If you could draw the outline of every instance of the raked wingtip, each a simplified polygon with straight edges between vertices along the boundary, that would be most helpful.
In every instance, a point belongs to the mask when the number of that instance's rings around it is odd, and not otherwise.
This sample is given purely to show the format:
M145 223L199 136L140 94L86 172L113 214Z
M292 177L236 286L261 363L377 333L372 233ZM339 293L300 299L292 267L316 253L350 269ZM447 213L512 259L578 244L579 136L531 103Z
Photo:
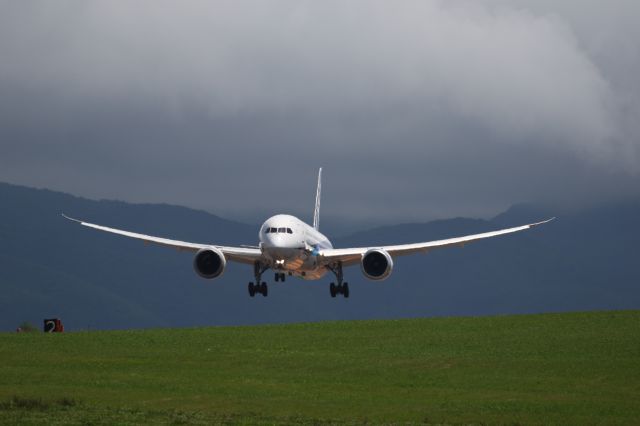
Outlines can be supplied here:
M556 219L556 217L555 216L548 219L535 223L534 223L529 226L533 227L545 224L550 222Z
M61 213L61 216L66 219L72 221L80 223L82 223L83 222L77 219L75 219L71 217L70 217L63 213Z

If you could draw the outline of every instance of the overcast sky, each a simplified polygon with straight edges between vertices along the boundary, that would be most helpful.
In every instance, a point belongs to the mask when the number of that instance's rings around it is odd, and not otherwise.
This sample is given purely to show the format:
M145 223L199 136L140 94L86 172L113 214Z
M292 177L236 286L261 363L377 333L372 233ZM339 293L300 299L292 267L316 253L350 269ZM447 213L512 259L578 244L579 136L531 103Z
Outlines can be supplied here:
M0 1L0 181L61 190L86 197L181 204L252 222L274 212L290 212L310 220L318 166L324 166L323 216L351 221L359 215L380 224L456 216L489 217L518 202L577 205L640 194L640 2L571 0L367 1L62 1Z

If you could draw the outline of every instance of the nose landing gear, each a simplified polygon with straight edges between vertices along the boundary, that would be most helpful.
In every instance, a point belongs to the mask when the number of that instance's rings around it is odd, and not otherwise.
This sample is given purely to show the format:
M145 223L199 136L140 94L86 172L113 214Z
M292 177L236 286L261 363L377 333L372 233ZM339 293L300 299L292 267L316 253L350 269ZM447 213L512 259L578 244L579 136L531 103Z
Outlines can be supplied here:
M285 282L285 280L286 274L283 272L276 272L275 275L275 282L282 281L280 282Z

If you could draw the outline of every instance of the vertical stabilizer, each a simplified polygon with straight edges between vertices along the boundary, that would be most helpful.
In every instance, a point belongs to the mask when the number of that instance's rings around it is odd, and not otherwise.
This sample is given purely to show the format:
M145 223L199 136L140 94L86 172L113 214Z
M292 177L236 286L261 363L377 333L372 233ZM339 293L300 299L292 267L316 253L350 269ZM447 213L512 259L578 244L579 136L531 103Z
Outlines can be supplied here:
M313 220L313 225L314 229L319 230L319 217L320 209L321 191L321 187L322 167L319 170L318 176L316 196L314 213Z

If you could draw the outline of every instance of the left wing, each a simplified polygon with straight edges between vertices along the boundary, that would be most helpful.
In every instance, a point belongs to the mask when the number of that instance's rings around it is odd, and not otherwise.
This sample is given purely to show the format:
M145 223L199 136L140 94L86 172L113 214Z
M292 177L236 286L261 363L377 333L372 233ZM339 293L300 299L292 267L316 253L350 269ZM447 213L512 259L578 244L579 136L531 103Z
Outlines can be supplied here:
M426 253L434 249L452 246L463 246L468 243L478 240L521 231L550 222L556 218L551 218L544 221L511 228L454 238L419 243L385 246L376 246L355 248L335 249L324 249L319 251L318 255L325 259L329 263L333 261L337 261L342 262L345 267L359 262L364 254L371 249L381 249L386 251L393 257L411 254L419 252Z
M234 247L186 242L141 234L94 224L75 219L62 214L63 217L87 227L132 238L141 240L145 242L171 247L181 250L191 251L195 252L201 249L214 247L220 250L228 260L244 263L252 264L262 256L261 250L256 247Z

